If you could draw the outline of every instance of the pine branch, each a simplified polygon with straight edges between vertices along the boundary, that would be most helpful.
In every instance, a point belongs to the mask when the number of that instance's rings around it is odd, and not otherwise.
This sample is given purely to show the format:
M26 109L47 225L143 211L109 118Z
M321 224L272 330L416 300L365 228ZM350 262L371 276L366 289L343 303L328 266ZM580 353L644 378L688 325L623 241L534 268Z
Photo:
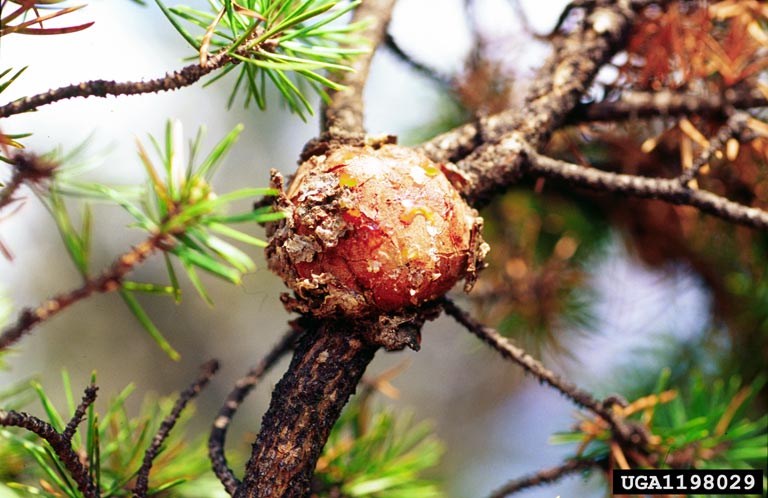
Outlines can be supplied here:
M204 65L193 63L179 70L167 73L161 77L149 80L121 82L100 79L70 85L20 99L0 107L0 118L8 117L17 114L34 110L42 106L68 99L78 97L102 97L126 95L135 95L175 90L192 85L208 74L229 64L238 64L242 61L235 56L248 57L248 54L260 47L248 47L247 39L237 47L233 54L229 53L229 47L224 47L215 54L208 57ZM256 31L248 39L256 37L261 32ZM269 44L272 40L266 40L263 45Z
M0 107L0 118L35 110L42 106L68 99L78 97L102 97L126 95L134 95L176 90L193 84L209 73L230 63L236 63L230 55L221 54L209 59L207 65L203 67L196 63L187 66L177 71L167 73L161 77L145 81L135 81L121 82L99 79L66 86L55 89L36 95L25 97Z
M612 432L619 441L637 445L639 441L633 441L633 433L630 427L614 415L610 408L610 403L602 402L593 397L590 393L563 379L504 337L497 331L478 322L448 298L444 297L441 303L446 313L503 356L517 364L540 381L554 388L578 406L587 409L605 420L611 428Z
M253 447L253 452L247 464L243 481L234 496L238 498L294 498L305 497L309 491L315 466L330 432L349 396L354 392L365 369L373 358L377 348L369 343L355 328L354 324L335 322L330 324L317 324L316 328L310 329L299 339L290 367L274 390L269 408L263 418L261 430Z
M570 474L581 472L600 465L600 463L592 459L572 459L561 465L548 469L542 470L530 475L516 479L506 484L492 493L488 498L502 498L534 486L551 483L556 481Z
M98 387L94 385L90 385L85 390L84 395L81 401L78 405L73 415L62 434L63 437L71 441L78 426L82 421L87 409L94 403L98 389Z
M721 94L691 94L670 90L664 90L657 92L622 92L619 99L594 103L577 105L567 118L565 124L572 125L588 122L614 122L632 119L690 115L724 118L731 109L739 109L743 110L768 106L768 97L757 88L732 88Z
M152 236L115 260L110 267L104 270L100 276L86 279L81 286L68 292L52 297L33 309L28 308L22 311L15 324L3 330L0 336L0 351L7 349L38 324L49 319L70 306L97 293L107 293L119 289L123 278L137 266L144 262L154 251L169 243L169 236L163 233Z
M307 497L314 467L330 430L377 348L366 341L362 331L356 331L354 324L335 322L317 325L300 339L290 367L272 394L272 401L265 416L241 485L234 494L235 498L272 497ZM528 139L540 146L576 104L601 65L618 49L635 15L626 2L593 9L583 26L563 38L554 57L541 72L525 110L507 120L489 120L482 124L489 129L497 129L499 136L510 129L524 130ZM326 111L325 136L360 138L363 132L362 90L369 59L361 59L353 80L341 80L351 89L335 94ZM466 138L466 127L457 131L468 142L442 137L421 148L439 162L455 157L455 152L468 144L475 148L478 133L474 129ZM587 393L570 389L569 394L609 419L619 439L630 439L629 430L613 419L607 409ZM356 16L363 17L364 9L391 5L391 0L366 1L356 12ZM383 39L385 22L382 18L376 24L379 35L373 38L375 45ZM637 1L633 6L650 3ZM312 147L310 142L304 152Z
M64 434L56 431L49 423L23 412L17 412L12 410L6 411L0 409L0 426L13 426L25 429L37 435L49 443L53 451L76 484L84 498L99 498L99 492L89 475L88 471L81 461L79 456L72 447L71 438Z
M321 129L332 137L355 137L362 136L365 132L363 118L363 90L368 77L370 65L375 49L384 40L395 0L365 0L354 12L352 22L365 21L370 24L360 33L370 44L370 51L356 58L351 65L353 72L345 73L339 77L338 84L345 85L346 89L329 91L329 95L331 99L322 112L323 120Z
M208 441L209 455L215 473L230 496L234 495L241 483L228 466L224 449L227 431L233 417L244 399L256 386L267 372L287 353L292 349L301 330L292 329L288 331L260 362L243 377L236 382L235 387L227 397L214 422Z
M219 370L219 362L211 359L202 366L202 371L196 380L184 391L180 394L170 414L163 420L150 445L145 452L142 465L137 473L136 482L133 492L134 498L146 498L149 482L149 475L154 461L160 451L162 445L175 425L187 404L200 393L203 388L208 384L213 376Z
M731 201L723 197L707 191L689 188L679 179L651 178L603 171L557 160L539 154L526 144L510 138L506 144L521 152L517 157L524 158L525 163L520 165L525 174L564 181L573 187L582 187L598 191L629 195L635 197L657 199L674 204L691 206L724 220L764 230L768 229L768 212L762 209L751 207ZM512 171L503 171L499 173L499 185L505 184L508 178L516 173Z
M509 109L482 119L479 124L469 123L442 134L421 145L419 149L436 162L455 162L472 177L477 177L481 183L484 176L492 173L492 165L488 159L496 153L494 142L504 134L514 130L523 135L532 146L538 149L546 142L552 132L561 125L586 91L600 67L607 62L622 46L628 32L636 17L635 10L656 2L636 0L599 5L588 4L585 19L574 31L556 41L554 53L538 72L521 109ZM485 202L493 192L478 184L478 191Z

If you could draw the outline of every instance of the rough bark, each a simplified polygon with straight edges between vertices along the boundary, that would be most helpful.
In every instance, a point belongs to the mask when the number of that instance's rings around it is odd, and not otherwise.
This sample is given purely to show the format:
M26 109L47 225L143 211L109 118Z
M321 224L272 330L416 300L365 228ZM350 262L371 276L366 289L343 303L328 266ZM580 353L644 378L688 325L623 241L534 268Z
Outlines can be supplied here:
M355 13L353 21L367 21L370 25L360 34L372 44L371 52L355 59L351 65L354 71L346 73L339 78L339 83L347 87L342 90L329 92L332 101L326 106L322 115L323 120L322 127L331 137L342 138L351 135L364 135L363 110L363 90L367 79L373 52L378 44L383 40L395 0L365 0Z
M554 53L539 71L522 108L503 111L445 133L422 145L420 149L437 162L453 160L468 178L462 193L475 207L485 205L492 197L512 184L521 174L524 156L520 153L524 143L539 151L545 145L552 132L562 125L588 88L601 66L611 58L622 44L635 17L634 8L646 2L624 2L598 8L591 11L574 31L564 37L556 44Z
M262 421L262 429L253 446L253 453L247 465L243 481L234 498L297 498L307 496L316 463L329 434L343 407L353 392L377 349L356 332L351 324L344 325L335 322L319 326L316 332L309 331L299 341L289 368L273 392L271 404Z

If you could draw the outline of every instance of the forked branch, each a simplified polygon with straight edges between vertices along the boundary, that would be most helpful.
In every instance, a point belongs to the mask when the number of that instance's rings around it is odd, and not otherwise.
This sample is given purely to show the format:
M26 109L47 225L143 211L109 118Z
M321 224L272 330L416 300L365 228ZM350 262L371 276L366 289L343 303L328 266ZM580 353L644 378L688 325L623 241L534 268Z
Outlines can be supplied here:
M81 421L85 411L95 398L96 388L91 385L86 391L83 400L76 411L70 423L64 431L60 433L50 424L38 418L23 412L0 410L0 426L11 426L23 428L37 435L49 443L53 451L76 484L79 491L83 494L84 498L99 498L99 492L86 467L82 462L79 454L72 448L72 437L74 430L72 426L76 427Z
M522 108L508 110L486 117L478 123L469 123L442 134L421 145L419 149L436 162L455 162L472 177L481 180L485 175L490 174L493 166L487 159L496 155L496 141L506 133L514 130L522 134L535 149L542 147L553 131L559 127L587 90L598 70L605 63L620 49L628 31L637 16L635 10L654 2L644 1L622 1L598 6L589 4L586 17L573 32L560 38L555 45L555 52L538 71ZM485 202L493 193L492 189L485 189L482 183L475 187Z

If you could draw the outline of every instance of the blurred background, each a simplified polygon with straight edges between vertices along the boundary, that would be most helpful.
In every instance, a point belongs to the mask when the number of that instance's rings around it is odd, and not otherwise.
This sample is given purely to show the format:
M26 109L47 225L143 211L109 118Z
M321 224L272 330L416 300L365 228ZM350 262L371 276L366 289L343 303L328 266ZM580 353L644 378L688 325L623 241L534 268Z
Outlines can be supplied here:
M611 202L543 185L523 185L486 209L487 238L492 248L492 264L469 297L455 290L455 298L478 317L517 341L549 366L597 395L638 392L655 382L664 366L683 376L689 367L714 369L748 360L728 353L744 347L755 354L743 375L753 375L764 361L768 303L759 250L716 278L700 270L718 260L701 249L652 253L660 239L671 245L668 233L628 222L631 206L612 208ZM235 380L262 357L287 328L288 316L277 298L284 285L266 269L260 251L248 249L260 267L239 288L203 276L216 306L208 307L186 283L180 306L165 298L140 298L150 315L183 359L174 363L150 339L116 295L95 296L37 328L17 344L0 376L0 387L36 376L56 401L62 368L69 371L75 386L84 386L95 369L102 398L112 397L130 382L136 384L135 404L146 391L166 395L186 387L203 361L217 357L224 367L199 399L192 426L203 433ZM477 113L520 102L531 75L548 54L547 43L535 37L551 31L566 2L476 0L468 11L462 0L399 0L390 29L395 44L413 59L406 63L389 47L376 54L366 92L366 124L370 133L396 133L403 144L415 144ZM557 464L575 448L548 444L551 434L573 426L575 407L553 391L540 386L444 317L426 325L421 352L380 353L367 373L371 377L405 361L408 367L391 383L400 391L394 405L414 412L416 420L431 419L447 450L435 474L443 480L447 497L482 496L515 477ZM220 194L245 186L267 186L269 168L292 173L303 145L319 131L316 117L304 122L284 109L275 92L266 112L236 104L225 110L232 82L229 76L207 88L197 85L171 93L131 97L71 99L1 122L3 133L34 132L24 143L31 152L43 153L60 146L66 152L88 141L87 155L98 163L87 178L109 184L138 184L146 177L136 153L136 139L162 135L167 118L179 119L190 139L203 124L208 129L204 151L240 122L246 128L213 183ZM0 50L1 67L30 67L3 95L3 101L90 79L136 80L153 78L186 64L193 52L152 3L144 8L127 0L93 1L69 21L96 23L84 32L54 37L4 36ZM78 285L79 279L47 211L29 194L21 211L0 220L0 238L13 254L13 259L0 258L0 289L16 310ZM143 236L125 226L132 220L117 208L95 205L94 268L102 268ZM246 402L230 431L229 446L245 455L275 384L287 366L285 359ZM519 494L526 497L596 496L601 483L576 477ZM138 268L134 280L165 282L165 269L159 257ZM734 345L734 327L762 336L762 346ZM553 139L552 149L569 152L568 133ZM753 301L720 299L741 290ZM754 236L745 243L765 248L765 239ZM638 211L652 220L668 211ZM616 76L609 69L600 77L607 81ZM750 309L733 308L734 300ZM259 226L248 231L262 237Z

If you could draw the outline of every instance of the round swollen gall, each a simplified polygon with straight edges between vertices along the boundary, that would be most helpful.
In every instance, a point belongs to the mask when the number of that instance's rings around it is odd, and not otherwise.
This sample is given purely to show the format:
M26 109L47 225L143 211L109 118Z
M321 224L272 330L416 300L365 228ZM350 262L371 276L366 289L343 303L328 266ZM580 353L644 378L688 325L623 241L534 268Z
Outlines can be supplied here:
M483 220L464 201L439 167L425 156L408 148L385 144L379 148L344 146L311 158L301 165L283 198L283 208L288 210L288 216L275 231L267 250L269 267L281 276L297 297L292 302L294 309L318 316L341 315L357 317L383 312L388 313L414 308L441 297L461 279L466 279L468 290L488 248L479 235Z

